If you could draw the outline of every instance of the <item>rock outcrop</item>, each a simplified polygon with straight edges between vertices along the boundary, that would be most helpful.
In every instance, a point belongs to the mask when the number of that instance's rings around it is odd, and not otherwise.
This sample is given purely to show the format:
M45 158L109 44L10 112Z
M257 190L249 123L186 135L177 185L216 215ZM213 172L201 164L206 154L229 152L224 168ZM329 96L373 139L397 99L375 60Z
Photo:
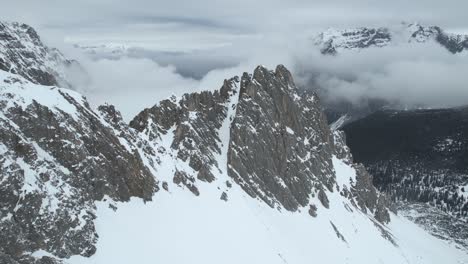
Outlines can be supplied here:
M76 61L66 59L62 53L56 49L47 47L41 40L35 29L25 24L17 23L0 22L0 70L20 75L33 83L52 86L53 85L68 88L72 86L67 79L66 72L68 68L75 67L81 68Z
M317 198L324 207L328 207L327 193L347 188L342 194L353 201L363 212L375 214L382 223L390 221L387 209L387 201L372 187L372 178L362 166L356 166L357 175L355 183L345 182L349 187L339 185L336 180L333 157L338 157L352 165L352 159L342 134L330 130L316 94L307 92L301 94L294 83L291 74L284 66L280 65L273 72L261 66L257 67L252 75L244 73L241 78L235 77L225 81L223 86L218 91L187 94L179 99L173 97L143 111L130 122L130 126L144 135L157 151L159 155L170 168L163 168L166 180L188 189L196 195L203 195L197 186L202 182L225 181L234 181L247 193L254 198L259 198L272 207L294 211L304 207L316 207L310 202Z
M311 195L315 195L323 189L332 190L334 183L331 159L333 152L333 137L321 110L317 96L313 94L306 94L300 96L289 71L279 65L274 73L263 67L257 67L252 77L245 73L241 80L239 98L236 111L236 115L231 125L231 135L228 156L228 171L230 176L248 193L252 196L259 197L273 207L277 203L281 204L285 209L294 211L301 207L307 206Z
M0 76L0 181L0 228L2 236L0 243L0 252L9 256L19 263L32 263L31 253L42 250L63 258L78 254L89 256L94 253L97 236L94 225L95 211L94 201L109 198L119 201L127 201L133 195L150 201L156 188L155 178L138 154L124 140L103 118L91 110L83 97L69 90L36 85L18 75L14 75L1 71Z

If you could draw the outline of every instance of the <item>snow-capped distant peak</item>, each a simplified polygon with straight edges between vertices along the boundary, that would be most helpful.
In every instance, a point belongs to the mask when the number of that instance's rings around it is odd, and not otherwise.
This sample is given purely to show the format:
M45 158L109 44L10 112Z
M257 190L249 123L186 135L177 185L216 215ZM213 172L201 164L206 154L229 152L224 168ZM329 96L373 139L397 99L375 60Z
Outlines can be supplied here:
M342 50L358 50L371 47L384 47L392 44L405 43L424 43L431 41L438 43L452 53L459 53L468 49L468 35L455 34L446 32L439 27L435 26L425 26L418 23L402 23L396 27L383 27L377 28L367 27L363 27L351 29L337 29L331 28L317 35L314 40L314 43L319 46L323 54L334 54Z

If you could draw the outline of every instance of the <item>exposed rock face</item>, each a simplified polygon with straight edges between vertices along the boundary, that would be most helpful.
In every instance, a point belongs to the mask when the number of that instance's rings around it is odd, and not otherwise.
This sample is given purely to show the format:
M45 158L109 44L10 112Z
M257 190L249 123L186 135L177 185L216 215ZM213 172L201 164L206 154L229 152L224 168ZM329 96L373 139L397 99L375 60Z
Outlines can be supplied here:
M384 28L379 28L375 29L371 28L361 28L354 30L344 30L340 32L334 32L330 30L326 32L320 34L317 40L318 43L321 43L321 52L324 54L329 54L333 55L337 53L337 49L343 48L344 49L358 49L366 48L374 46L385 46L391 39L391 35L388 29ZM342 41L341 38L342 38L347 41Z
M306 208L314 218L320 214L317 204L326 209L330 206L329 194L338 191L364 212L384 223L388 221L387 203L379 202L380 197L371 184L372 180L364 169L357 171L356 182L349 180L340 185L336 180L333 157L352 165L352 159L341 134L330 132L316 94L298 94L290 73L281 65L274 72L262 67L257 68L253 75L245 74L225 81L218 91L187 94L179 100L172 98L142 112L128 125L123 121L119 112L111 105L100 106L95 113L79 94L65 89L36 85L17 75L1 72L0 95L0 154L0 172L2 185L0 189L0 228L5 239L0 241L1 256L8 263L53 263L60 260L50 257L34 258L34 253L42 250L60 258L66 258L77 254L88 256L94 254L97 237L94 225L96 200L109 199L126 202L132 196L150 200L159 188L156 178L164 181L163 187L167 192L174 188L185 188L196 196L203 195L201 184L218 185L219 199L229 202L229 191L235 182L252 197L258 197L272 207L294 211Z
M190 189L195 194L199 193L196 187L197 181L212 182L215 178L214 174L218 174L224 170L226 164L218 164L219 158L224 147L220 138L221 129L227 118L229 103L236 91L234 90L236 79L226 80L220 91L185 94L178 102L176 98L165 100L151 108L147 109L142 112L130 122L130 126L141 132L149 140L162 156L169 155L171 160L166 162L172 164L181 163L172 169L174 183L181 184Z
M397 42L401 43L404 42L425 43L423 42L433 41L439 44L450 52L454 54L468 50L468 36L448 33L439 27L435 26L425 26L418 24L407 24L403 23L399 28L363 28L340 30L330 29L318 35L315 40L315 44L319 46L323 54L328 54L333 55L339 53L340 50L357 50L372 47L383 47L387 46L391 43Z
M252 77L246 74L241 79L240 96L236 115L231 126L231 138L228 155L229 175L248 193L252 196L257 196L273 207L276 203L283 205L285 209L294 211L300 206L307 206L311 194L319 191L323 188L331 190L334 184L331 157L333 150L333 140L325 119L319 105L317 96L308 93L300 97L290 74L283 66L279 66L274 73L262 67L257 68Z
M65 70L67 67L71 67L77 65L77 61L68 60L56 49L49 48L42 43L36 31L31 27L25 24L15 23L0 22L0 70L9 72L20 75L28 80L37 84L48 85L58 85L62 87L68 87L71 85L66 81Z
M106 195L115 200L126 201L133 195L147 200L151 199L156 188L155 179L138 154L125 144L119 134L98 115L91 110L85 100L77 94L68 90L35 85L17 75L0 72L0 183L0 228L2 236L0 243L0 251L19 263L32 263L31 253L42 250L63 258L78 254L88 256L94 253L97 236L93 223L95 210L94 201L103 199Z
M259 198L272 207L283 208L293 212L303 207L315 208L311 214L316 215L316 205L311 206L310 201L315 196L326 209L329 202L326 194L345 187L337 185L332 159L334 155L345 160L348 164L352 164L351 155L345 145L343 135L339 133L333 134L330 130L316 94L310 93L299 94L290 73L285 67L280 65L274 72L261 66L257 67L252 75L244 73L241 79L237 77L225 81L220 91L186 94L179 100L172 98L143 111L130 122L130 126L141 132L159 152L163 164L176 164L161 169L158 173L161 177L169 176L169 181L186 188L196 195L203 195L197 187L201 182L214 182L222 180L219 186L225 186L226 181L223 177L234 180L246 193L255 198ZM372 179L361 165L356 182L342 194L349 198L364 212L375 213L379 211L379 220L383 222L389 221L386 203L377 201L381 197L372 185Z
M396 213L394 206L386 196L376 190L373 184L373 179L372 175L368 173L365 167L361 164L354 164L350 149L347 147L344 132L340 131L334 131L335 151L335 155L340 159L344 160L353 166L356 172L355 182L348 191L345 185L342 190L338 190L344 195L351 199L354 204L360 208L364 212L370 211L379 222L384 223L391 222L389 211L390 210Z

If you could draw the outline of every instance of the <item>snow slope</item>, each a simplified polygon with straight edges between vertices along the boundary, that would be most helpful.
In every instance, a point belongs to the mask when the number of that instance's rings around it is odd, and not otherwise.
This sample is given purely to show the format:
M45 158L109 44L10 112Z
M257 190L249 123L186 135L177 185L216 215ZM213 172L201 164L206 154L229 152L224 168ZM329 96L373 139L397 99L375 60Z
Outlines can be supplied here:
M117 212L109 208L110 201L98 203L97 230L100 236L97 246L98 252L90 258L74 257L68 261L73 264L124 263L269 263L390 263L468 263L468 255L431 236L411 222L392 214L392 220L388 227L396 246L380 235L382 227L378 227L368 216L355 209L350 203L336 192L330 195L330 209L320 208L318 218L312 218L305 209L301 213L282 212L272 209L265 204L248 196L236 184L232 188L228 202L220 201L217 189L207 184L201 188L202 195L195 198L191 193L175 187L168 192L158 193L153 201L145 204L140 199L133 199L130 203L117 203ZM346 179L352 176L354 169L335 158L334 163L338 178ZM336 234L334 225L341 235Z

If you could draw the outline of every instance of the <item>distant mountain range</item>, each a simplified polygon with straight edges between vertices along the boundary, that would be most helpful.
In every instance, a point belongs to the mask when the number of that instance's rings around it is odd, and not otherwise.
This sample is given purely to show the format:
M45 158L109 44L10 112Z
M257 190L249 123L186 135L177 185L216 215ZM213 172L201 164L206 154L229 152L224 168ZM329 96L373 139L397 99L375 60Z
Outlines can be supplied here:
M426 26L416 23L407 24L403 22L400 26L394 27L384 27L376 28L364 27L353 29L329 29L319 34L314 38L314 42L320 49L323 54L336 54L343 50L359 50L372 47L383 47L405 43L426 43L433 42L439 44L453 54L464 52L468 51L468 35L455 34L447 32L437 26Z
M430 44L436 44L443 48L455 56L463 56L468 55L468 35L451 33L447 32L443 29L437 26L427 26L416 23L401 23L400 25L389 27L381 27L377 28L367 27L362 27L351 29L335 29L331 28L318 34L313 38L313 42L316 47L320 49L323 55L338 55L341 53L354 52L358 53L369 48L380 48L393 47L403 45L411 45L415 48ZM425 106L421 105L411 107L394 100L390 101L383 98L378 99L374 98L367 98L363 97L358 105L345 100L327 100L323 102L329 123L335 123L334 126L338 128L348 123L359 119L380 110L393 109L424 108ZM323 98L329 99L327 91L317 86L317 93Z
M468 133L468 107L445 109L426 109L400 110L407 108L398 102L391 102L384 99L364 98L360 105L344 101L327 101L324 106L327 117L333 129L345 131L347 141L356 162L363 163L373 177L373 183L382 191L389 195L398 204L401 212L423 226L436 236L453 241L463 247L468 246L468 230L461 228L468 222ZM416 45L436 44L456 56L468 54L468 35L448 33L436 26L425 26L415 23L389 28L370 28L366 27L340 30L330 29L318 35L314 41L324 55L338 56L349 51L358 53L369 48L382 48L401 45Z

